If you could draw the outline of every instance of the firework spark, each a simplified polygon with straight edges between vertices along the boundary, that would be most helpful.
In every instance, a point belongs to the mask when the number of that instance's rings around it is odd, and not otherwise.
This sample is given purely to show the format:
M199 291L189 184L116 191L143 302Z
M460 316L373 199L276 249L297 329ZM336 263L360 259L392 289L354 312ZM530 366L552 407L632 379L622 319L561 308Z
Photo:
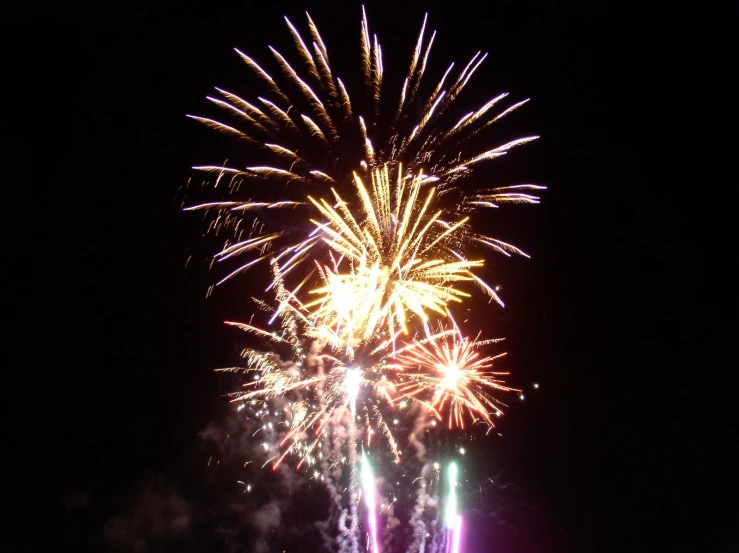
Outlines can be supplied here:
M458 469L456 463L453 462L449 464L448 471L448 482L449 494L446 500L446 507L444 520L445 524L448 529L454 529L457 518L457 502L456 497L457 477Z

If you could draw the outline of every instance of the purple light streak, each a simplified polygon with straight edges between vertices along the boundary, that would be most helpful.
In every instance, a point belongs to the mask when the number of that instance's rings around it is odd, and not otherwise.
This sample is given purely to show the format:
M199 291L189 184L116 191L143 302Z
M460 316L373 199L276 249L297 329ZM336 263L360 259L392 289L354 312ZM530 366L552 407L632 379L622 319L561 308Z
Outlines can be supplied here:
M372 470L366 456L363 456L363 465L362 476L365 500L369 514L368 515L370 530L372 553L380 553L377 538L377 526L376 499L374 485L374 478Z

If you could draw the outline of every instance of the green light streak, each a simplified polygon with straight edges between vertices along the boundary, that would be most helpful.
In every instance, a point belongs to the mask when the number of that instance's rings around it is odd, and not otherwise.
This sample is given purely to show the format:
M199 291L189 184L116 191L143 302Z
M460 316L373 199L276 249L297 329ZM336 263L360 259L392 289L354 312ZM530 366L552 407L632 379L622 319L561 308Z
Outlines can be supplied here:
M452 462L448 468L448 474L449 494L446 503L446 510L444 520L447 528L451 529L455 526L457 515L457 507L456 490L458 469L456 463Z

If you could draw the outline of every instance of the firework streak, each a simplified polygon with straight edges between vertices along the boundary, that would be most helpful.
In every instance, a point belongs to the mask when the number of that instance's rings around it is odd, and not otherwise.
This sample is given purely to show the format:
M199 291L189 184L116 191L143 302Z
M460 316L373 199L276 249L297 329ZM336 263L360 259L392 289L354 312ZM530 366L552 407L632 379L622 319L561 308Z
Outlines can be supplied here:
M453 530L453 534L451 548L451 553L460 553L461 534L462 520L462 516L457 516L455 522Z
M365 496L365 500L368 512L370 532L370 538L372 549L372 553L379 553L377 534L377 522L376 505L374 477L372 469L366 456L363 456L362 473L363 489Z
M446 527L453 530L457 519L457 502L456 498L457 476L457 467L456 463L450 463L448 471L448 477L449 495L447 496L445 518Z
M262 161L257 165L203 165L193 168L211 179L199 194L213 194L209 201L190 204L186 194L183 209L202 212L210 233L224 240L212 263L228 266L219 285L260 264L271 268L267 300L254 298L258 310L269 315L263 324L227 322L269 344L269 348L244 348L242 365L218 370L245 373L249 377L241 390L229 395L239 410L246 409L256 439L262 439L268 462L275 470L288 458L328 486L339 527L338 550L359 552L358 446L412 470L422 467L414 520L413 551L437 551L439 542L422 529L441 523L441 512L433 500L439 486L426 458L426 444L439 420L450 430L480 423L489 430L505 405L492 393L513 391L491 367L505 353L485 354L482 349L500 341L466 337L452 316L477 291L503 307L497 289L483 280L484 250L528 256L516 246L474 230L479 211L510 203L537 204L540 185L524 183L476 190L464 182L478 164L506 155L512 148L536 140L537 135L509 140L491 148L475 146L493 124L528 101L507 103L507 94L499 94L460 117L457 100L487 55L479 52L458 72L452 64L428 87L424 80L435 33L427 34L424 20L398 100L385 110L382 48L362 9L360 41L364 94L354 101L332 68L328 51L315 23L307 16L308 36L285 18L296 49L297 66L271 46L277 73L237 49L237 54L265 87L264 95L250 100L220 88L209 100L229 118L189 117L235 138ZM380 553L379 519L392 516L394 500L379 503L371 466L365 455L361 473L372 553ZM456 505L457 465L451 462L443 523L450 552L459 553L461 524Z

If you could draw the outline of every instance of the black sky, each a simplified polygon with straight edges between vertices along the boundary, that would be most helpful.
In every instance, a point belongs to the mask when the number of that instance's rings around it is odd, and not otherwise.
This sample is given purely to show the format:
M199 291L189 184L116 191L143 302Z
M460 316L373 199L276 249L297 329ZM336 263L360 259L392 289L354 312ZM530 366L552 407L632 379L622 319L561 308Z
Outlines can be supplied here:
M735 366L730 328L734 280L722 263L732 256L730 202L737 175L724 169L737 155L731 73L736 71L737 4L652 10L621 5L552 7L493 1L481 9L466 1L442 5L367 4L370 23L382 42L387 64L404 71L425 9L438 32L435 65L467 58L480 48L491 52L469 93L477 104L502 90L533 101L508 122L510 132L543 136L535 146L506 162L502 171L550 186L539 207L509 207L500 222L506 237L532 254L532 261L496 262L508 308L490 312L490 326L508 336L509 366L521 387L538 381L542 388L513 407L499 439L475 445L518 491L511 501L532 506L518 514L518 530L495 553L625 551L737 551L739 515L735 502L737 433L733 421ZM197 509L211 509L220 499L208 486L198 432L223 417L225 384L211 369L228 363L239 341L219 324L227 317L243 318L247 304L237 287L205 300L210 277L197 268L182 268L190 247L197 245L197 227L177 212L173 199L195 163L218 162L217 143L184 115L204 112L211 87L235 82L247 72L231 50L235 46L266 58L267 44L290 49L282 14L297 22L307 7L316 20L331 52L358 40L359 4L342 6L195 2L85 9L67 7L21 10L6 19L7 92L17 100L6 103L3 125L13 146L7 179L5 288L10 300L5 364L10 499L4 512L12 532L1 538L10 551L109 550L100 533L113 516L133 507L128 498L153 474ZM227 550L211 536L191 535L180 551ZM474 542L485 552L485 529Z

